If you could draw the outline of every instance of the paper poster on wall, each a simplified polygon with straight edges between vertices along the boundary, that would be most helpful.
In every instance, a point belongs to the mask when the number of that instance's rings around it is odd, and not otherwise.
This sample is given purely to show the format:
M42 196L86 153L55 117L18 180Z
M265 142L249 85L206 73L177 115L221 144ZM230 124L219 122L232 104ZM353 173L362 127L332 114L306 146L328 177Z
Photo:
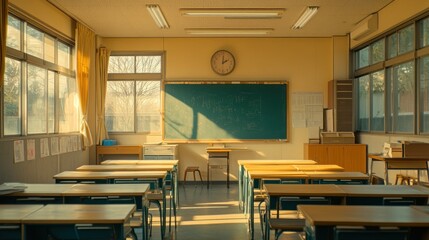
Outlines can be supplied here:
M14 161L15 163L22 162L25 160L24 151L24 140L18 140L14 141Z
M292 126L295 128L305 128L314 127L323 128L323 93L319 92L300 92L298 93L292 93Z
M51 140L51 154L54 155L58 155L59 153L59 141L58 137L52 137Z
M36 153L35 152L35 140L33 139L28 139L27 142L27 160L34 160L35 158Z
M40 141L40 148L41 158L43 158L49 156L49 145L48 138L41 138Z

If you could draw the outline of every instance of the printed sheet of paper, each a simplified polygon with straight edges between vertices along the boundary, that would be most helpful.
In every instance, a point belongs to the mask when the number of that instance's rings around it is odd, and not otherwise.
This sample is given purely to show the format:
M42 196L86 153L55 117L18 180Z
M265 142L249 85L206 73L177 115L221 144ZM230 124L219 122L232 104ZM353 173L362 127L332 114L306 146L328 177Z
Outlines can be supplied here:
M34 152L36 151L35 148L35 139L28 139L27 142L27 160L34 160L35 158L36 153Z
M292 93L292 126L295 128L303 128L316 127L323 128L323 93L319 92L300 92L298 93Z
M49 155L49 143L48 138L41 138L40 141L40 146L41 158L48 157Z
M14 141L14 161L15 163L22 162L25 160L24 149L24 140L18 140Z

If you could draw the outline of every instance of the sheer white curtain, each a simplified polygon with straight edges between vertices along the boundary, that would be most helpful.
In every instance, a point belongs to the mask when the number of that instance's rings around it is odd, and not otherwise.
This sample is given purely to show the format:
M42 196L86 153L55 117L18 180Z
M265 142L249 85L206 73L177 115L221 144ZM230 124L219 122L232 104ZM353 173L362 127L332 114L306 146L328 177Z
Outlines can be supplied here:
M96 69L97 69L97 74L96 95L97 99L96 103L97 119L97 140L96 144L101 145L103 139L108 139L108 133L105 124L105 102L107 85L108 73L108 66L110 54L110 50L104 47L100 47L98 51L97 60L98 65Z
M5 60L6 54L6 35L7 31L8 7L8 0L3 0L1 1L0 10L1 15L0 18L0 93L4 92L2 91L4 83Z
M82 113L82 118L80 131L82 135L82 145L84 149L88 147L93 145L93 141L91 132L87 121L88 113L88 101L89 95L88 95L90 76L90 72L92 60L91 57L95 52L95 34L88 28L82 24L78 22L76 29L77 68L77 76L78 92L80 101L80 105Z

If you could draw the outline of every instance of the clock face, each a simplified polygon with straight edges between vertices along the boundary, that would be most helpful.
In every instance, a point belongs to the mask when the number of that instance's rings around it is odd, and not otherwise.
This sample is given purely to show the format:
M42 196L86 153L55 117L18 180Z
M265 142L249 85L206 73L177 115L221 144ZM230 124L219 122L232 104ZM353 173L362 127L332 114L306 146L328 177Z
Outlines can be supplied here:
M212 55L211 62L211 66L214 72L215 72L220 75L226 75L230 73L234 70L235 64L235 60L233 55L229 52L225 50L220 50L216 52Z

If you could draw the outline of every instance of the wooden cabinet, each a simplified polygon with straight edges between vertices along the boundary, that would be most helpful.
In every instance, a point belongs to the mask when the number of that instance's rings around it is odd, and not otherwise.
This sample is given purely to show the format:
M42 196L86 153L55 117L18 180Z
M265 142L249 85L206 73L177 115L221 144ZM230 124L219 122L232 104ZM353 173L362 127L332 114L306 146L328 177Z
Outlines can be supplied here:
M353 131L353 80L330 80L328 87L328 108L333 110L333 131L337 132L346 131L348 132Z
M304 146L304 159L314 160L320 164L335 164L343 167L346 171L367 173L367 144L307 144L307 142Z

